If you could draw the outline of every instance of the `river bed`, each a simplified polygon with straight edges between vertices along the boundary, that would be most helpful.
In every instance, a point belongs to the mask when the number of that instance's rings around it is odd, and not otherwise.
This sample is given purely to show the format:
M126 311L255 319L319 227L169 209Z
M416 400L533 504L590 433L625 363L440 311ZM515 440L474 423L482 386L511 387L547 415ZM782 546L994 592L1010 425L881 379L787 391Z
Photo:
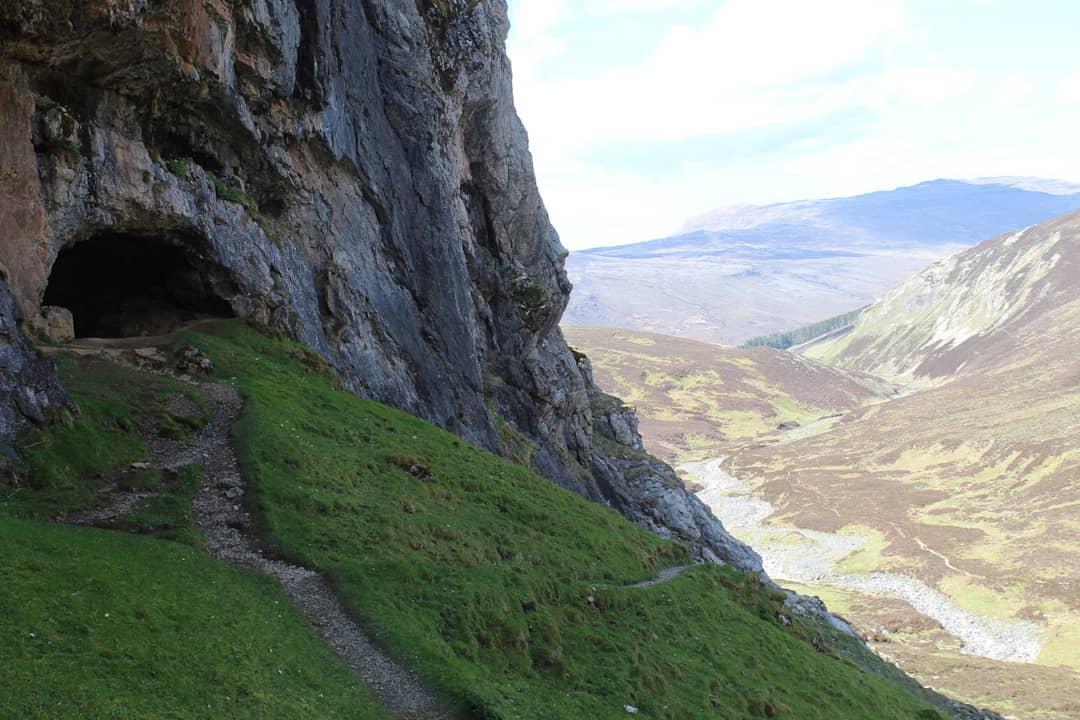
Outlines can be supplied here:
M907 603L918 612L939 622L945 631L957 637L962 643L962 652L997 660L1034 663L1043 647L1043 629L1038 624L1023 620L1006 620L977 614L959 607L945 594L915 578L896 573L880 572L860 574L838 572L841 561L864 546L871 538L855 533L831 533L771 524L768 519L777 509L771 503L754 495L749 483L730 474L723 467L726 456L710 460L683 464L679 468L702 486L697 496L708 505L731 533L754 548L762 557L766 572L775 580L830 587L876 596L892 597Z

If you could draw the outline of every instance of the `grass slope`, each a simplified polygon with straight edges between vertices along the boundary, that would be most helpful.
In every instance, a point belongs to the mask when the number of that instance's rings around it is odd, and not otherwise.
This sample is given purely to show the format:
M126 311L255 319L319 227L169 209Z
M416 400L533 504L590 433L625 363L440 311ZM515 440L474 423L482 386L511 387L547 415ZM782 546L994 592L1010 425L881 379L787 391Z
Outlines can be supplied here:
M202 347L213 359L218 377L235 379L248 399L246 414L234 429L254 507L267 540L290 558L329 573L346 605L395 655L415 668L479 718L625 717L624 705L636 705L647 718L713 717L884 718L936 717L935 712L906 690L847 660L844 649L818 653L806 639L830 635L826 629L801 622L786 628L778 619L781 600L748 577L720 567L701 567L666 585L630 590L622 585L651 576L658 568L685 561L683 550L631 525L615 513L565 491L521 467L475 449L455 437L403 413L341 391L321 359L303 347L268 339L237 323L223 323L179 339Z
M201 551L202 537L191 521L191 501L200 480L199 466L183 468L171 479L152 471L128 472L129 463L146 459L147 449L140 432L159 432L173 436L197 422L168 412L171 399L182 394L202 404L194 387L159 375L133 370L101 359L69 356L60 359L61 375L82 412L68 423L27 433L20 440L23 465L0 482L0 650L0 718L68 718L385 718L385 714L352 672L310 630L274 582L216 561ZM24 521L17 517L40 520L90 505L108 480L159 491L110 526L139 535Z
M208 417L180 415L169 410L171 400L182 395L202 409L206 406L196 387L162 375L137 371L100 358L63 355L58 358L61 377L80 410L79 417L45 430L30 430L19 439L19 453L23 461L3 480L0 510L23 517L44 518L89 505L108 480L134 485L155 484L158 479L126 471L127 464L146 459L148 449L142 437L143 433L154 433L177 438L205 423Z
M176 543L96 529L59 526L0 517L0 634L0 716L7 718L268 718L385 718L352 672L308 628L275 583L261 576L231 568L192 548Z
M668 584L635 590L623 586L687 559L683 550L531 473L405 414L345 392L320 358L305 347L264 337L234 321L180 337L177 345L198 344L212 356L219 379L236 382L247 396L247 411L234 430L262 534L281 553L328 573L349 610L394 654L448 694L472 718L622 718L631 704L646 717L934 718L938 713L896 681L892 667L871 661L856 645L812 621L781 622L782 599L750 577L719 566L698 567ZM90 504L106 480L147 453L139 432L172 432L185 423L167 415L173 397L192 389L168 379L83 358L63 360L63 375L83 409L80 419L22 438L27 465L5 481L0 513L0 633L0 715L24 717L380 717L379 711L355 678L306 627L271 581L218 563L192 546L145 536L39 523L59 512ZM199 544L187 507L199 470L191 467L172 480L150 476L139 481L161 490L113 527Z

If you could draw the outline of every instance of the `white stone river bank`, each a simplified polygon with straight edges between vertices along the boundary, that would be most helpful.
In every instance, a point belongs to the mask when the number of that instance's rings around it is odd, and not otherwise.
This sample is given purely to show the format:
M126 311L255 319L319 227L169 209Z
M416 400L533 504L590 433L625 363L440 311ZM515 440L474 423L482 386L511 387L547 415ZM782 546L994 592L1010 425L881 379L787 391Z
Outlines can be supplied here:
M1030 663L1036 660L1043 647L1042 628L1035 623L1022 620L1006 620L980 615L960 608L943 593L914 578L895 573L881 572L858 574L838 572L837 566L845 558L863 546L869 538L852 533L839 534L769 524L765 521L777 510L772 504L753 495L749 484L727 472L723 466L726 457L685 464L678 467L703 486L698 495L713 511L731 533L754 548L762 557L766 572L775 580L830 587L876 596L886 596L904 601L918 612L939 622L944 630L961 640L963 652L997 660Z

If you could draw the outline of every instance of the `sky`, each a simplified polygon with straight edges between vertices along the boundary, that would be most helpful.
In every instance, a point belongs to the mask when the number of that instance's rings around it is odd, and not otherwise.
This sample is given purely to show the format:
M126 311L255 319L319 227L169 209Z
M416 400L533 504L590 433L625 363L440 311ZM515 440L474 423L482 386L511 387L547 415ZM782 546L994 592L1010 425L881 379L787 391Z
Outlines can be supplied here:
M507 49L513 66L515 103L528 131L541 193L564 245L571 250L671 236L689 218L716 207L851 195L934 179L1021 175L1080 181L1080 3L1071 0L510 0L511 28Z

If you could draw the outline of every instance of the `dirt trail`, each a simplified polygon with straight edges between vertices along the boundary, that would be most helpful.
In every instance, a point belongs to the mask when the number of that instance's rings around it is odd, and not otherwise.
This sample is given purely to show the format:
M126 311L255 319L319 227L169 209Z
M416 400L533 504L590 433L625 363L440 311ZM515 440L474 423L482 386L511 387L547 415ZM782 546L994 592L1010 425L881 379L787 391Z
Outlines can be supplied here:
M242 503L245 486L240 473L237 455L230 441L230 430L243 411L243 400L236 388L224 383L194 382L204 393L211 409L211 420L188 441L149 436L150 457L145 469L173 471L195 464L203 466L202 484L193 502L197 525L207 538L207 550L216 558L255 569L278 579L286 593L314 629L364 681L391 715L402 720L452 720L458 716L423 686L417 678L374 646L362 630L350 619L323 577L307 568L268 558L244 531L252 522ZM99 524L127 515L140 501L153 496L153 492L125 492L114 486L106 486L96 507L67 514L62 521L73 524ZM149 358L157 347L173 340L175 333L156 337L84 339L58 350L118 359L121 352L144 353L140 357ZM197 407L177 407L178 412L197 411Z
M244 402L236 389L227 384L199 383L212 407L212 420L189 442L163 441L154 443L153 462L158 467L175 469L193 463L200 463L204 469L202 485L193 503L198 525L205 534L210 554L229 562L254 568L278 579L286 592L314 628L360 676L372 689L382 704L396 716L413 720L449 720L455 716L410 673L376 648L354 622L349 618L323 578L313 570L266 557L243 529L250 526L250 518L241 503L244 487L236 454L229 440L231 426L241 413Z
M627 585L625 587L630 589L651 587L669 582L685 574L692 566L690 565L683 565L663 569L658 572L657 577L647 580Z

